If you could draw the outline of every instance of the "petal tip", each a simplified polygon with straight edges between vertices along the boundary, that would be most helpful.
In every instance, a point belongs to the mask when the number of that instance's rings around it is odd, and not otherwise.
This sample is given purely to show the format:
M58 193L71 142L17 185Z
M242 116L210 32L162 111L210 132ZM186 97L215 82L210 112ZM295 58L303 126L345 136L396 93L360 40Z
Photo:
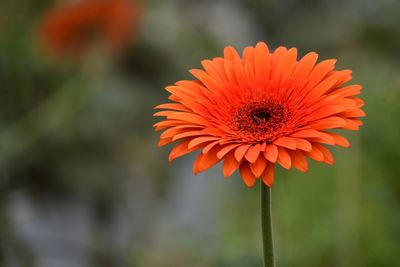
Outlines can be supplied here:
M274 183L272 180L272 182L268 182L263 180L263 183L270 188L272 188L272 187Z

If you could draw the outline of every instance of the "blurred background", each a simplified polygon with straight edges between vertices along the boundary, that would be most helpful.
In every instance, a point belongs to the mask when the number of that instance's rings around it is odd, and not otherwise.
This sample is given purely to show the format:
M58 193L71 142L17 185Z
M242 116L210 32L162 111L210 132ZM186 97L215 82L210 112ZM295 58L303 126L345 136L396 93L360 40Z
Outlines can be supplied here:
M400 74L400 2L395 0L251 0L167 0L130 1L82 0L0 0L0 266L9 267L206 267L233 267L262 266L258 186L248 191L237 173L227 181L222 178L220 166L195 177L191 172L194 154L167 164L170 147L156 148L159 134L153 132L153 106L166 101L167 93L162 89L180 79L190 79L187 69L200 67L200 60L222 55L223 46L232 45L238 49L264 41L274 48L280 45L298 47L300 56L310 51L317 51L322 59L339 58L338 69L353 68L354 83L362 84L366 115L361 132L345 134L353 144L350 149L333 149L336 165L329 166L312 162L308 173L278 170L273 191L274 224L277 266L334 267L355 266L400 266ZM99 2L121 2L121 6L113 8L93 8L92 3Z

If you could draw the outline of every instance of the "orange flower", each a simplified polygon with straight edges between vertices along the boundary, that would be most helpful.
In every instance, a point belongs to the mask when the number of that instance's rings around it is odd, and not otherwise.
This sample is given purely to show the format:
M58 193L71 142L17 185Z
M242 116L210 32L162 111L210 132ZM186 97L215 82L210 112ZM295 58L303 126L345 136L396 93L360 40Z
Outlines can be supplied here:
M360 93L361 85L342 85L352 79L350 70L334 70L336 61L332 59L316 63L318 55L313 52L307 54L301 60L297 60L297 48L278 47L274 52L270 52L266 44L261 42L255 47L245 47L242 58L232 47L225 47L224 56L201 62L205 70L196 69L189 71L197 80L192 81L184 80L165 88L171 94L169 99L174 102L160 105L155 108L164 110L153 114L167 118L155 124L155 130L166 130L161 134L159 146L179 142L172 150L169 157L169 161L193 151L202 150L195 161L193 170L195 174L208 169L223 159L223 176L228 177L239 168L243 180L248 187L252 187L258 177L267 185L272 187L274 180L274 167L276 162L286 169L294 167L303 172L308 170L307 157L333 165L333 156L323 144L349 147L349 143L343 136L327 131L333 129L358 130L362 123L358 118L366 115L361 108L365 103L355 96Z
M45 45L54 52L58 54L70 54L75 55L81 53L96 41L100 41L109 49L115 51L125 48L128 44L134 27L136 26L138 17L138 7L135 2L128 0L82 0L57 7L50 11L45 18L41 27L40 35Z

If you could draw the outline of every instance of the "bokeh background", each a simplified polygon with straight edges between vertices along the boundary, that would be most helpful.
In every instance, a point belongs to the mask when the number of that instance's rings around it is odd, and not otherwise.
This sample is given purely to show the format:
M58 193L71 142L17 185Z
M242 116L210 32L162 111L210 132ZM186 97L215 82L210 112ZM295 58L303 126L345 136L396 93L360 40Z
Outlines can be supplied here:
M262 266L258 185L252 191L246 188L237 173L228 180L223 180L219 165L206 173L195 176L191 173L192 155L167 164L168 147L157 149L158 134L153 132L152 126L158 120L152 116L154 106L165 101L167 96L164 87L178 80L190 78L187 69L200 67L200 60L222 55L223 46L232 45L240 50L261 40L273 48L281 45L297 47L301 56L310 51L317 51L322 59L339 58L338 68L353 68L354 82L364 85L362 97L366 102L364 125L359 133L346 133L353 146L349 149L333 149L336 163L333 167L312 162L308 173L278 170L276 183L273 189L274 220L277 266L331 267L358 266L400 267L400 26L400 2L395 0L251 0L156 0L142 1L139 23L132 29L130 42L121 52L105 52L95 44L77 59L71 56L55 57L46 49L38 32L43 19L56 2L48 0L0 0L0 267L173 267L177 266L206 267L233 267Z

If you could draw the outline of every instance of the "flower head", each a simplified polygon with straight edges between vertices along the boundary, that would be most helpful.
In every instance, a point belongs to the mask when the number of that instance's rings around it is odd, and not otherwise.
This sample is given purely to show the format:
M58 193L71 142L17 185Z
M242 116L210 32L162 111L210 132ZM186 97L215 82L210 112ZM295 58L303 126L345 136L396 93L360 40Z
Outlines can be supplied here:
M83 0L81 1L73 2L56 7L48 13L45 17L41 27L40 34L42 40L46 47L58 54L62 54L75 55L80 54L93 44L98 41L108 49L113 51L117 51L127 46L131 37L133 30L137 23L138 15L138 5L132 0Z
M223 160L223 176L228 177L238 169L246 185L252 187L258 177L268 186L272 186L274 181L274 167L276 163L287 169L294 167L303 172L308 170L307 158L333 165L333 157L325 145L336 145L349 148L349 142L343 136L328 131L336 129L358 130L362 123L358 118L366 115L361 108L365 103L355 96L360 93L361 85L343 85L352 79L350 70L335 70L336 60L332 59L317 63L318 54L312 52L297 60L297 49L280 47L271 53L265 43L260 42L254 47L245 47L242 57L231 47L225 47L224 56L202 61L203 70L195 69L190 71L196 80L184 80L165 88L170 94L171 103L159 105L155 109L163 109L154 115L167 118L155 124L155 130L166 130L161 134L159 146L179 142L171 151L169 161L194 151L201 151L194 163L193 170L195 174L206 170Z

